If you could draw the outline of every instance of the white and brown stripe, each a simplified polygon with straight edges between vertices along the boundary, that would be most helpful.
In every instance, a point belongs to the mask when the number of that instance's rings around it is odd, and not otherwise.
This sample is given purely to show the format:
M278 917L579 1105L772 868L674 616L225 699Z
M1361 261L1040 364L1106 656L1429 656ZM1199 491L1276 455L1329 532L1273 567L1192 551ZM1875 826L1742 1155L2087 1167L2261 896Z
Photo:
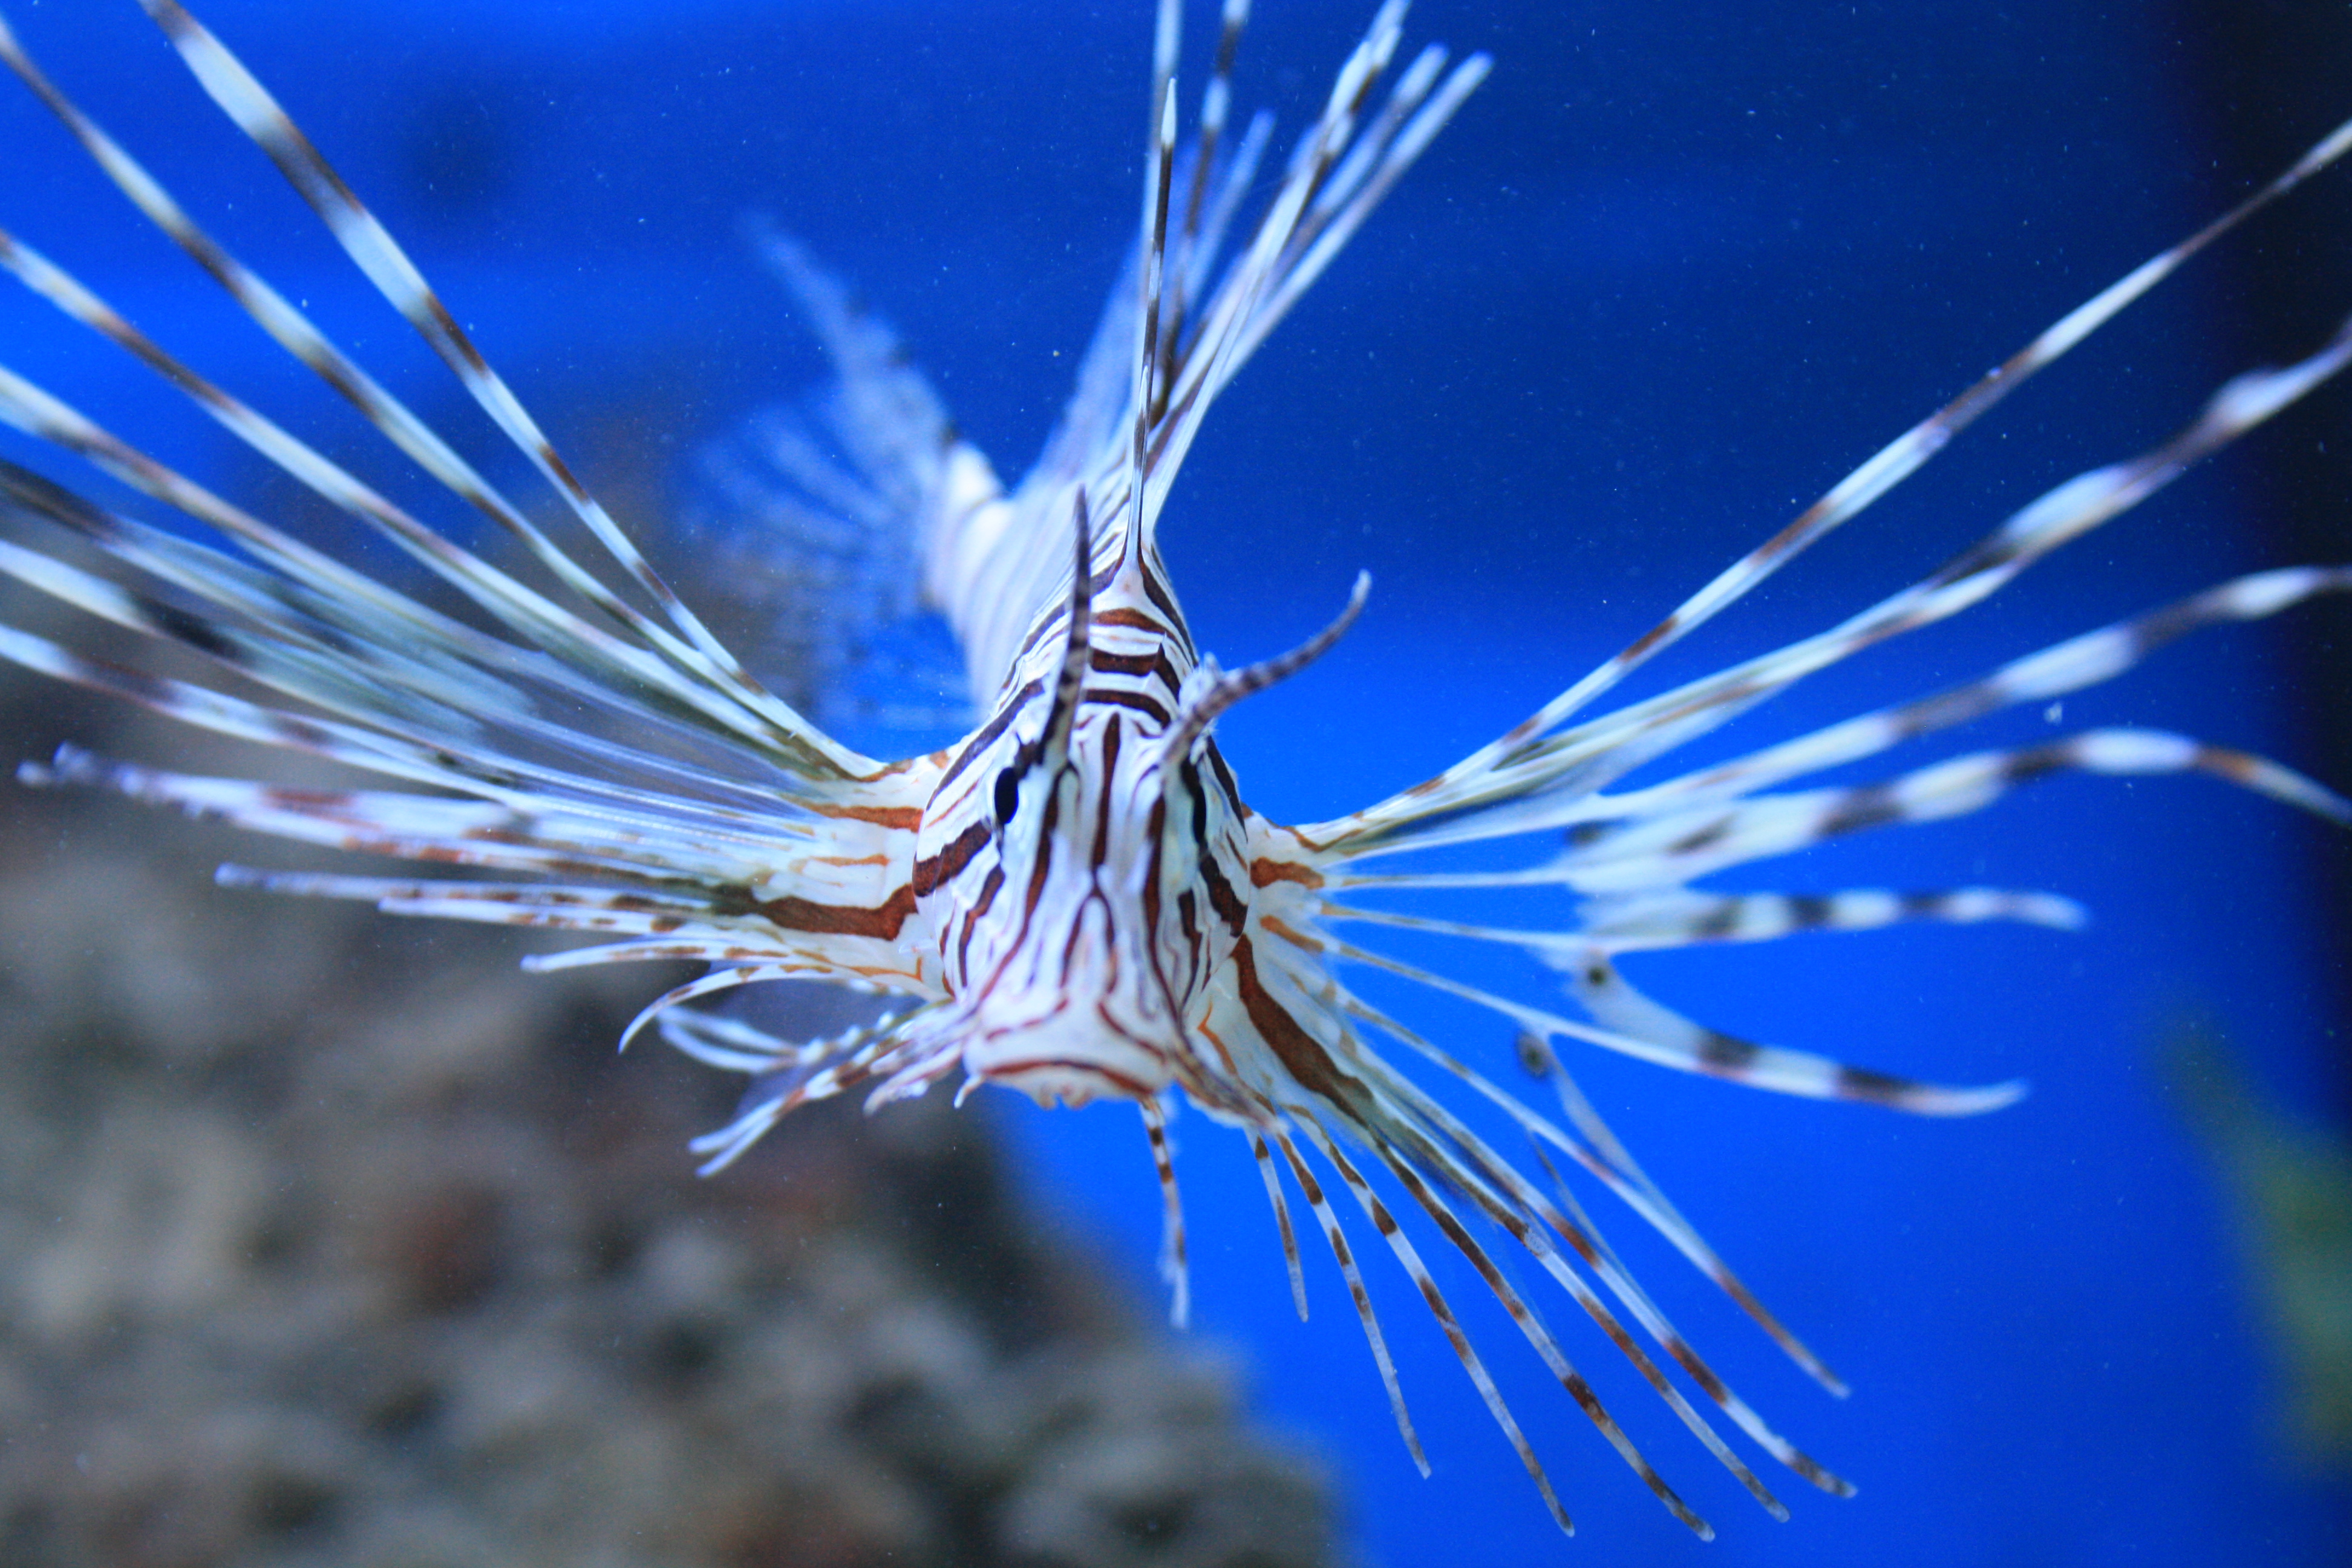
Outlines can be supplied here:
M716 1171L802 1104L860 1089L877 1106L955 1075L1064 1103L1136 1102L1161 1190L1175 1316L1186 1314L1186 1234L1167 1121L1178 1092L1249 1141L1301 1315L1307 1297L1286 1194L1295 1186L1340 1271L1409 1452L1428 1468L1351 1242L1326 1191L1334 1176L1400 1264L1556 1518L1569 1522L1534 1448L1399 1215L1429 1227L1467 1265L1605 1439L1686 1526L1712 1533L1622 1432L1505 1263L1524 1252L1768 1512L1787 1512L1702 1412L1709 1405L1778 1463L1832 1495L1853 1489L1766 1425L1675 1331L1565 1187L1550 1195L1385 1055L1390 1041L1451 1078L1653 1226L1825 1388L1843 1384L1766 1310L1633 1159L1568 1075L1563 1040L1778 1092L1950 1116L2006 1104L2020 1086L1933 1086L1713 1030L1633 990L1615 965L1620 952L1922 921L2079 924L2082 910L2053 894L2000 889L1714 893L1694 879L1861 830L1963 815L2051 773L2208 773L2341 823L2352 804L2274 762L2159 731L2105 729L1929 763L1865 785L1781 788L2014 704L2051 701L2120 673L2190 629L2256 619L2352 586L2352 567L2266 571L2015 660L1982 678L1633 790L1608 793L1626 774L1864 649L1954 616L2131 507L2352 360L2351 331L2284 368L2240 377L2168 442L2056 487L1935 574L1826 630L1648 700L1570 724L1600 697L1907 478L1971 423L2230 228L2352 146L2348 125L2231 214L2131 272L1900 437L1618 655L1489 745L1395 798L1301 829L1247 808L1213 732L1221 713L1328 651L1364 606L1363 578L1328 629L1294 651L1227 673L1195 646L1155 541L1160 510L1209 407L1483 79L1489 62L1424 48L1375 102L1402 45L1402 0L1381 5L1249 228L1227 247L1271 135L1264 115L1226 135L1246 0L1226 0L1195 132L1180 123L1178 5L1160 0L1135 265L1116 287L1064 423L1026 479L1008 489L883 328L787 238L763 244L832 356L860 434L853 484L801 453L811 503L918 541L925 591L961 639L981 723L948 750L889 763L858 755L759 685L597 504L404 252L261 85L174 0L142 0L189 68L531 465L603 559L576 558L210 235L0 27L0 55L111 182L273 338L447 489L509 531L555 583L542 593L446 539L202 374L28 246L0 234L0 270L165 379L254 452L458 591L494 631L432 608L188 479L17 374L0 369L0 417L217 533L226 549L105 512L39 476L0 465L0 516L85 540L120 579L0 542L0 574L99 619L201 655L245 695L113 664L0 626L0 658L228 737L346 764L404 787L320 791L180 773L64 752L20 778L100 787L298 841L430 865L425 879L222 869L225 885L368 901L391 913L576 931L601 939L535 967L689 958L710 971L656 997L630 1025L751 1084L740 1114L693 1146ZM1559 1104L1544 1113L1347 988L1347 965L1374 968L1504 1019ZM694 1005L746 985L814 975L900 999L888 1016L823 1041L788 1042ZM1342 924L1517 946L1558 969L1576 1016L1340 940ZM1559 929L1518 930L1379 907L1384 897L1518 886L1563 887L1584 902ZM1532 834L1528 864L1500 871L1365 869L1377 857Z

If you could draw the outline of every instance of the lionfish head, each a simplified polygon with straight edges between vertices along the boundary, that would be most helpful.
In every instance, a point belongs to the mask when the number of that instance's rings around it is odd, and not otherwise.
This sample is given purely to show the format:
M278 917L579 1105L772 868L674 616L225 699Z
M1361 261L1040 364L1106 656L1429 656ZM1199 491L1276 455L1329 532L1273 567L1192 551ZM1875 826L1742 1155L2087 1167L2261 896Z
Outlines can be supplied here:
M1185 1033L1181 1020L1196 972L1169 963L1183 937L1162 915L1162 900L1142 894L1166 863L1158 780L1160 739L1138 713L1109 703L1086 702L1057 738L1050 723L1043 736L1012 746L986 790L992 810L987 839L966 873L994 891L953 906L938 930L950 998L923 1017L919 1028L938 1072L961 1065L969 1089L985 1082L1018 1089L1045 1105L1153 1098L1178 1078Z
M1077 550L1063 639L1013 680L987 783L963 785L941 820L926 824L926 847L941 855L967 834L976 852L959 867L970 895L938 930L951 1000L923 1021L935 1074L961 1064L970 1089L987 1082L1019 1089L1044 1104L1082 1105L1103 1098L1150 1101L1178 1081L1206 1105L1227 1100L1215 1081L1233 1069L1192 1022L1241 933L1252 876L1240 820L1246 815L1208 731L1234 703L1299 669L1334 644L1361 609L1370 583L1360 576L1345 611L1315 639L1275 659L1228 673L1153 630L1146 565L1129 554L1096 579L1083 494L1077 500ZM983 849L976 814L984 805L989 826ZM1024 709L1042 712L1033 730L1019 721Z

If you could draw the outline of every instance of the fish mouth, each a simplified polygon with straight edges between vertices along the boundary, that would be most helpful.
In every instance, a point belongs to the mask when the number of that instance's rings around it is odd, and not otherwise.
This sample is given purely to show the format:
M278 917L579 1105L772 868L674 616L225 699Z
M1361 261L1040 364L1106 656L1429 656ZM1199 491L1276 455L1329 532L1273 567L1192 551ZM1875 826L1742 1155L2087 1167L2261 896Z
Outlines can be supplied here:
M967 1077L959 1100L984 1083L1024 1092L1043 1107L1081 1107L1100 1100L1150 1100L1175 1079L1167 1047L1121 1019L1108 999L1062 998L1032 1016L1014 1020L989 1020L985 1000L971 1018L961 1057Z
M968 1078L959 1100L984 1082L1016 1089L1044 1106L1082 1106L1102 1100L1150 1101L1176 1080L1185 1042L1132 934L1116 928L1097 899L1089 899L1062 925L1036 927L1018 948L992 968L982 984L965 994L940 1025Z

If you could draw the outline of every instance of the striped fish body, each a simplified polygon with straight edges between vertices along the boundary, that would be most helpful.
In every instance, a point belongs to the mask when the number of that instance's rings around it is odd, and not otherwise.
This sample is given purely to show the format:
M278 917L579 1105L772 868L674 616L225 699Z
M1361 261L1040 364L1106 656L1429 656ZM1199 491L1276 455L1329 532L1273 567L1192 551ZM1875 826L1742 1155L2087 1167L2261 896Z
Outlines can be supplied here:
M1037 616L984 725L952 752L925 811L911 879L950 1004L925 1035L940 1043L921 1071L940 1074L959 1064L976 1081L996 1081L1049 1102L1080 1105L1099 1098L1148 1100L1181 1078L1207 1086L1186 1069L1184 1017L1202 972L1200 913L1189 890L1168 903L1164 748L1181 686L1196 660L1163 585L1147 592L1139 568L1115 562L1088 596L1086 663L1074 698L1061 690L1072 615L1066 603ZM1046 755L1057 700L1072 702L1063 755Z
M1198 114L1180 110L1177 6L1160 5L1138 239L1060 426L1029 475L1011 486L964 440L891 332L784 236L762 246L839 373L817 441L792 433L771 454L787 504L814 527L870 519L910 533L929 598L958 634L981 722L954 747L896 763L859 754L761 685L589 494L419 273L259 82L174 0L142 0L190 68L554 491L567 532L510 500L214 239L0 27L0 55L118 186L274 338L419 467L509 535L530 576L455 543L208 380L28 246L0 233L0 266L72 320L140 355L268 463L434 575L467 616L439 610L198 488L16 372L0 373L0 416L204 525L227 550L104 510L37 474L0 466L0 512L76 534L111 561L112 577L10 542L0 567L33 591L213 661L218 685L148 677L1 626L0 658L233 737L368 771L391 788L323 791L176 773L69 752L22 773L29 784L88 783L304 842L409 858L435 870L405 879L223 871L230 883L372 901L390 912L586 931L604 939L536 967L665 959L709 965L639 1017L686 1053L751 1081L740 1115L696 1145L717 1170L803 1103L854 1090L877 1106L948 1080L1003 1086L1052 1104L1124 1100L1140 1108L1161 1189L1178 1317L1184 1305L1184 1232L1164 1120L1179 1095L1246 1137L1304 1309L1294 1197L1341 1273L1406 1447L1426 1467L1341 1209L1357 1211L1415 1289L1553 1514L1568 1523L1544 1468L1419 1250L1415 1232L1459 1257L1607 1444L1679 1520L1711 1532L1618 1427L1503 1255L1567 1297L1761 1507L1787 1512L1716 1424L1828 1493L1852 1489L1778 1433L1696 1353L1557 1177L1569 1173L1621 1201L1715 1283L1825 1388L1843 1385L1749 1294L1612 1131L1570 1073L1568 1048L1588 1047L1751 1087L1936 1115L1992 1110L2019 1089L1929 1085L1717 1031L1636 990L1617 965L1622 953L1916 921L2075 924L2081 911L2055 894L1993 888L1789 893L1710 891L1699 880L1835 837L1969 813L2051 773L2211 774L2340 823L2352 805L2267 759L2158 731L2107 729L1966 754L1855 785L1808 782L2003 709L2059 704L2194 628L2262 618L2352 586L2344 566L2265 571L2022 657L1969 681L1680 772L1676 751L1840 662L1966 611L2343 368L2352 335L2232 382L2167 441L2052 488L1929 575L1818 633L1614 709L1614 689L1908 478L1971 424L2227 230L2352 146L2345 128L2222 220L2126 276L1906 433L1620 653L1450 768L1360 811L1293 828L1250 812L1216 744L1219 715L1328 650L1363 604L1363 584L1327 631L1290 653L1227 671L1194 647L1155 542L1174 479L1209 408L1485 77L1485 58L1402 53L1403 5L1382 5L1278 171L1265 120L1231 124L1232 64L1249 6L1231 0ZM1485 1009L1552 1103L1541 1111L1349 988L1351 965ZM735 987L812 976L889 994L889 1012L829 1040L785 1040L701 1004ZM1354 933L1400 930L1534 954L1559 986L1507 995L1389 957ZM1419 912L1431 900L1480 889L1543 889L1573 900L1574 915L1521 931ZM1507 870L1426 870L1413 854L1502 840L1527 851ZM1538 1152L1515 1160L1397 1060L1410 1058Z
M1295 950L1314 951L1306 890L1320 883L1304 841L1248 810L1214 742L1181 720L1210 685L1156 550L1131 552L1114 538L1111 550L1087 552L1086 592L1074 599L1075 574L1029 626L985 724L950 753L921 817L910 878L924 938L937 943L946 1006L923 1032L937 1047L905 1070L908 1088L960 1067L971 1086L989 1081L1074 1107L1102 1098L1148 1103L1176 1084L1201 1108L1233 1121L1270 1122L1283 1073L1256 1019L1274 1016L1253 952L1276 931ZM1084 616L1081 669L1068 681L1074 613ZM1058 701L1070 704L1066 742L1050 744ZM1285 1043L1298 1027L1285 1016Z

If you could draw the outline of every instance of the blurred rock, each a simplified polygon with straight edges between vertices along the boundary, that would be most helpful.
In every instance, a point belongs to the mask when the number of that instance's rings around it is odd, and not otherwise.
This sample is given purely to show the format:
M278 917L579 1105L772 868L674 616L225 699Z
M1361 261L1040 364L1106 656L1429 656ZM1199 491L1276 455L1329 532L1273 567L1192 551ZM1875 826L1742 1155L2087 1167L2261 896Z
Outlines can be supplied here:
M263 853L252 841L113 803L11 791L0 814L0 1563L103 1568L397 1568L989 1564L1284 1568L1331 1560L1330 1508L1315 1468L1244 1430L1228 1371L1142 1323L1086 1259L1026 1225L975 1117L925 1101L867 1121L851 1105L806 1111L720 1179L698 1183L685 1141L726 1119L732 1085L651 1045L616 1060L610 1046L633 1007L670 978L635 967L552 980L514 974L518 941L210 887L213 860ZM185 762L161 731L116 750ZM9 732L39 732L14 691Z

